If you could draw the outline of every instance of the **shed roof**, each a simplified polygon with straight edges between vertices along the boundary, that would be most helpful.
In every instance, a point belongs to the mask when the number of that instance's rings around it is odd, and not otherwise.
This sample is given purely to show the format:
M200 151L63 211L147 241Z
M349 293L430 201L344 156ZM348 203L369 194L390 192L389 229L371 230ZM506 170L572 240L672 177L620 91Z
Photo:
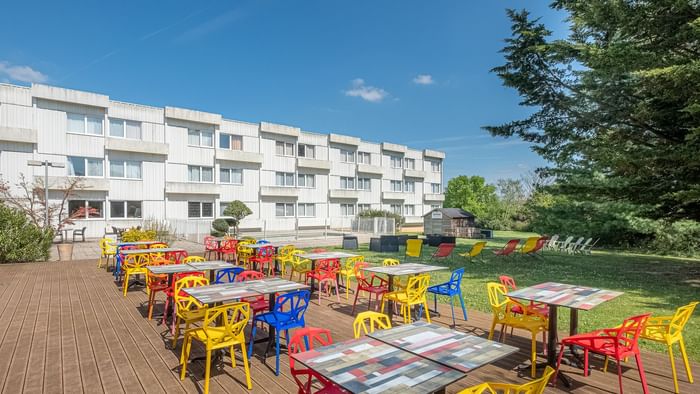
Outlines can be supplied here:
M435 208L423 216L426 217L430 215L435 211L440 211L443 216L453 219L468 218L476 218L473 214L467 211L463 210L459 208Z

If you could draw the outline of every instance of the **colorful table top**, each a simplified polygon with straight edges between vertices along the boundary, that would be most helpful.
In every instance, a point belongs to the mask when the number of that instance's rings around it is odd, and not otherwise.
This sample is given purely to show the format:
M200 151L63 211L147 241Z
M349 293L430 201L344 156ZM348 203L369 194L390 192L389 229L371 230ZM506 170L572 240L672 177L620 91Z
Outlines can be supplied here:
M312 261L323 259L336 259L353 257L357 257L359 255L343 252L323 252L319 253L310 253L302 255L305 259L313 260Z
M496 361L518 351L518 348L489 340L479 337L425 322L417 322L409 325L405 325L385 330L378 330L368 336L415 354L466 373L482 366Z
M275 248L279 248L285 246L290 245L292 244L280 242L269 242L271 243L261 244L258 243L254 244L250 244L246 245L247 247L255 249L260 248L266 246L270 246Z
M303 284L279 278L265 278L260 280L251 280L244 283L247 283L249 288L256 291L261 294L271 294L283 292L288 292L303 289L309 289L308 285Z
M268 294L274 294L280 292L287 292L308 287L309 286L278 278L267 278L265 279L241 282L237 282L195 287L183 290L203 304L208 304L224 302L247 297L258 296Z
M465 376L464 373L369 337L363 337L304 352L291 355L294 359L345 389L353 393L427 393L437 391Z
M605 302L613 299L623 294L622 292L552 282L548 282L507 293L509 297L543 303L550 305L566 307L574 309L589 310Z
M122 250L118 253L125 255L137 254L158 253L185 252L185 249L179 248L154 248L152 249L142 249L126 250Z
M193 272L201 270L186 264L169 264L165 265L146 266L147 270L154 274L171 274L185 272Z
M133 242L121 242L117 244L118 247L127 246L149 245L161 243L164 243L160 241L135 241Z
M219 260L215 260L213 261L196 262L186 263L190 266L195 268L199 270L215 270L235 267L235 265L231 263Z
M436 266L418 263L408 263L392 266L372 266L363 268L363 270L370 272L384 274L392 276L411 275L418 274L440 270L445 270L449 267L440 266Z

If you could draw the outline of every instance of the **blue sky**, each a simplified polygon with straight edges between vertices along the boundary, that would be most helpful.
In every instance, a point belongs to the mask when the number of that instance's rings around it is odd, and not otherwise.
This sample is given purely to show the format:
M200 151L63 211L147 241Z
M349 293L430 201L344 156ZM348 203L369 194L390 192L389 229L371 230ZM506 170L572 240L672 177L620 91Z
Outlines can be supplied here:
M490 181L516 176L545 164L523 141L491 137L479 127L519 118L529 110L519 107L515 91L503 87L489 69L504 62L499 52L510 31L505 8L526 8L561 35L563 15L548 8L546 2L518 1L276 1L155 2L147 1L92 2L9 2L3 6L0 47L0 82L27 84L32 81L107 94L113 99L158 106L170 105L221 113L227 118L256 122L268 121L298 126L307 131L352 134L367 140L403 143L416 148L426 147L447 151L446 180L459 174L482 175Z

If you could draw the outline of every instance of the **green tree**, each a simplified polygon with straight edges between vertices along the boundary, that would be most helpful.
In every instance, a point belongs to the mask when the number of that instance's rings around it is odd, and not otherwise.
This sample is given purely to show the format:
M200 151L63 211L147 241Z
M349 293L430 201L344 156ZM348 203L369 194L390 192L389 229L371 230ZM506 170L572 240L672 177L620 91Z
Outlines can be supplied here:
M10 207L0 202L0 234L0 264L5 263L12 263L45 260L49 258L49 250L52 244L54 233L50 227L45 228L41 228L34 223L25 213L18 209Z
M610 208L607 215L670 220L700 220L700 2L691 0L625 1L599 0L557 0L550 6L568 13L569 37L552 40L550 31L526 11L507 10L512 23L512 34L503 50L506 63L493 69L506 86L516 89L522 98L521 105L532 107L531 116L501 125L484 127L495 136L517 136L536 145L533 150L552 163L547 172L558 177L552 192L567 199L567 205L595 207L595 212Z
M223 213L224 216L230 217L230 224L234 229L234 234L238 234L239 227L240 223L244 218L253 212L248 208L246 204L238 200L236 200L228 204Z
M487 184L484 178L479 176L469 176L461 175L449 180L445 193L445 200L443 206L463 209L474 214L479 222L484 226L484 222L493 217L494 208L498 203L495 186Z

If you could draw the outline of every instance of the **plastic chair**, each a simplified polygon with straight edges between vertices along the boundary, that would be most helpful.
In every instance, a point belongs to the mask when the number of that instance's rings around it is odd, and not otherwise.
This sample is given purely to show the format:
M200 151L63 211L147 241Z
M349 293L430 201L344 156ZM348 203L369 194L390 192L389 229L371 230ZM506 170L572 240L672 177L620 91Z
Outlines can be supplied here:
M155 304L155 297L158 292L165 292L168 287L168 278L167 274L154 274L147 270L146 279L146 284L148 291L148 320L152 320L152 315L153 307ZM155 259L150 261L149 265L154 266L167 265L171 262L163 258Z
M180 361L181 367L180 380L185 379L192 341L196 340L204 343L206 354L204 393L208 393L210 376L212 351L229 348L232 368L236 368L236 361L234 346L240 346L242 359L245 371L247 388L252 389L251 377L248 358L245 343L244 329L250 317L250 305L244 302L237 302L206 309L201 327L190 329L185 331Z
M284 277L286 274L286 265L292 263L292 255L295 249L295 245L288 245L278 248L278 252L276 258L279 268L281 272L281 276Z
M327 251L327 249L321 248L314 248L316 249L312 249L311 253L326 253Z
M510 239L502 249L494 251L495 256L509 256L513 254L513 253L516 249L520 241L519 239Z
M296 330L289 341L288 352L290 356L289 361L292 376L298 387L298 393L310 394L314 392L314 386L322 386L315 392L328 394L337 393L345 393L340 389L321 375L307 367L299 368L295 365L295 360L290 355L312 350L316 347L321 347L333 344L330 330L321 328L308 327Z
M355 297L353 305L352 314L354 315L359 294L363 291L369 293L368 310L371 308L372 296L373 293L378 301L380 295L382 295L388 292L388 281L372 274L368 281L362 268L369 266L369 264L363 261L357 263L354 268L355 272L355 276L357 283L357 287L355 291ZM380 281L375 284L375 280Z
M146 275L148 271L145 267L147 266L150 260L146 255L140 254L135 254L131 255L126 255L123 260L121 265L121 269L123 272L124 277L123 280L123 296L126 297L129 284L130 276L139 275Z
M422 249L423 241L420 239L407 239L406 242L405 257L404 255L406 261L409 257L420 258L422 253Z
M231 283L236 281L236 276L245 271L244 267L233 267L231 268L226 268L217 270L215 277L215 284L227 283Z
M184 263L186 264L188 263L199 262L204 262L206 261L204 257L198 256L188 256L184 259Z
M271 327L275 328L276 362L276 375L279 375L280 331L285 331L285 337L289 346L289 329L303 327L305 327L305 321L304 316L309 305L310 293L308 290L300 290L281 295L277 297L273 310L268 312L262 313L254 317L250 343L249 346L249 353L252 354L255 337L256 327L256 322L261 322L267 324Z
M451 254L455 247L455 244L451 243L440 243L434 253L431 256L431 260L440 259L444 259L450 257Z
M101 253L96 267L101 268L102 266L102 259L105 258L105 266L109 268L109 261L111 257L113 261L116 254L116 246L111 239L107 238L103 238L99 240L99 245Z
M116 257L115 268L113 274L116 280L118 281L123 279L123 272L121 268L122 262L126 259L126 255L122 254L123 251L134 250L138 248L134 245L125 245L119 248L118 247L118 252L115 257Z
M402 280L398 277L394 277L393 282L392 284L395 289L402 289L406 287L405 281ZM396 266L401 264L401 262L397 259L387 258L382 261L382 265L385 266Z
M539 378L523 384L512 384L489 382L470 387L459 392L458 394L493 394L497 393L520 394L543 394L549 380L555 371L552 367L547 366L542 376Z
M483 257L482 252L487 244L487 242L485 241L479 241L474 244L469 251L459 254L461 256L467 258L469 258L469 261L472 262L474 258L480 257L480 261L483 261Z
M224 239L221 243L218 251L221 258L227 261L237 261L237 249L238 241L234 239Z
M189 329L190 325L203 319L208 306L201 304L194 298L181 289L209 285L209 279L202 277L190 275L181 279L174 283L174 293L173 295L175 308L174 331L172 342L172 348L175 349L180 331L180 323L184 322L186 331Z
M270 241L263 239L257 241L257 244L270 244Z
M293 280L294 273L297 273L301 282L303 276L304 278L307 273L311 271L311 260L303 258L303 254L306 253L302 250L295 250L292 254L290 272L289 280Z
M274 253L275 248L272 246L264 246L254 249L252 255L247 259L250 265L249 269L253 269L253 266L257 264L258 270L259 272L264 273L265 269L265 266L267 266L267 275L272 276L274 272L274 264L273 264L275 256Z
M340 261L337 259L322 259L317 261L315 269L306 273L305 283L308 283L309 279L313 278L319 286L318 297L319 295L319 305L321 305L321 295L323 292L324 287L329 298L331 294L331 285L335 285L337 300L339 303L339 292L337 276L340 270Z
M269 304L264 294L259 296L244 298L240 300L250 303L253 313L253 320L258 313L266 311L269 309ZM246 270L239 273L236 277L236 282L243 282L251 280L257 280L264 279L264 274L261 272L253 270Z
M205 236L203 240L204 244L204 256L209 258L211 260L212 254L215 254L218 259L220 256L220 250L219 252L220 245L218 241L212 236Z
M237 242L237 251L236 255L238 260L238 265L244 265L247 269L251 269L250 263L250 259L253 255L253 249L246 246L251 242L242 241Z
M346 291L346 300L349 299L350 279L355 277L355 265L360 262L364 262L364 256L357 256L355 257L350 257L345 260L344 267L338 272L339 276L343 278L344 284Z
M536 348L537 342L536 335L542 331L544 347L546 348L546 340L545 336L548 325L548 321L546 317L536 313L515 315L512 311L513 306L518 305L522 310L526 310L523 305L507 297L507 291L506 287L499 283L491 282L487 284L488 295L493 314L493 318L488 339L491 340L494 334L496 325L501 324L501 339L503 342L505 327L509 326L529 331L531 334L531 377L535 379L536 373Z
M693 313L698 303L697 301L678 308L673 315L665 316L653 316L648 319L645 326L640 334L640 338L665 344L667 346L673 375L675 392L679 393L678 381L673 352L673 345L678 342L689 382L693 384L693 378L689 361L687 355L683 335L683 330Z
M536 247L537 243L540 238L541 237L528 237L518 250L518 254L523 255L527 255L533 252L533 251Z
M512 313L517 314L530 313L530 310L534 310L538 314L547 317L549 316L549 307L545 304L541 303L537 303L530 301L528 306L523 310L521 302L517 301L516 300L516 304L512 305L511 310ZM506 287L508 292L518 290L515 280L511 277L506 275L500 275L499 278L499 282Z
M450 280L447 282L429 287L426 291L434 294L435 309L437 310L437 299L438 295L446 296L450 296L450 303L453 321L453 325L456 325L453 298L454 296L458 296L461 306L463 312L464 320L467 320L467 314L461 290L461 283L464 273L464 268L460 268L452 272Z
M358 314L353 323L354 339L360 338L360 336L372 333L377 329L389 329L393 327L388 316L382 313L371 311L366 311Z
M619 327L596 330L588 333L575 335L562 339L559 355L557 361L557 368L552 383L556 385L557 376L564 351L566 346L576 346L582 348L584 352L584 377L589 375L589 351L598 354L615 359L617 364L620 393L623 393L621 363L624 358L635 356L644 394L649 393L638 344L639 337L650 315L644 314L625 319Z
M188 277L199 277L204 278L206 273L199 271L195 271L193 272L186 272L174 273L172 279L170 286L165 289L166 298L163 316L161 324L166 325L166 320L169 314L171 301L174 302L174 288L176 283L181 279ZM174 333L174 326L175 320L173 317L171 328L171 332Z
M429 323L431 322L428 308L426 294L430 279L430 274L421 274L409 278L405 289L398 291L388 292L383 295L381 305L381 311L383 314L386 301L392 301L401 304L401 311L403 315L405 324L410 324L411 320L411 307L415 305L420 305L419 317L422 316L423 307L425 307L426 319Z

